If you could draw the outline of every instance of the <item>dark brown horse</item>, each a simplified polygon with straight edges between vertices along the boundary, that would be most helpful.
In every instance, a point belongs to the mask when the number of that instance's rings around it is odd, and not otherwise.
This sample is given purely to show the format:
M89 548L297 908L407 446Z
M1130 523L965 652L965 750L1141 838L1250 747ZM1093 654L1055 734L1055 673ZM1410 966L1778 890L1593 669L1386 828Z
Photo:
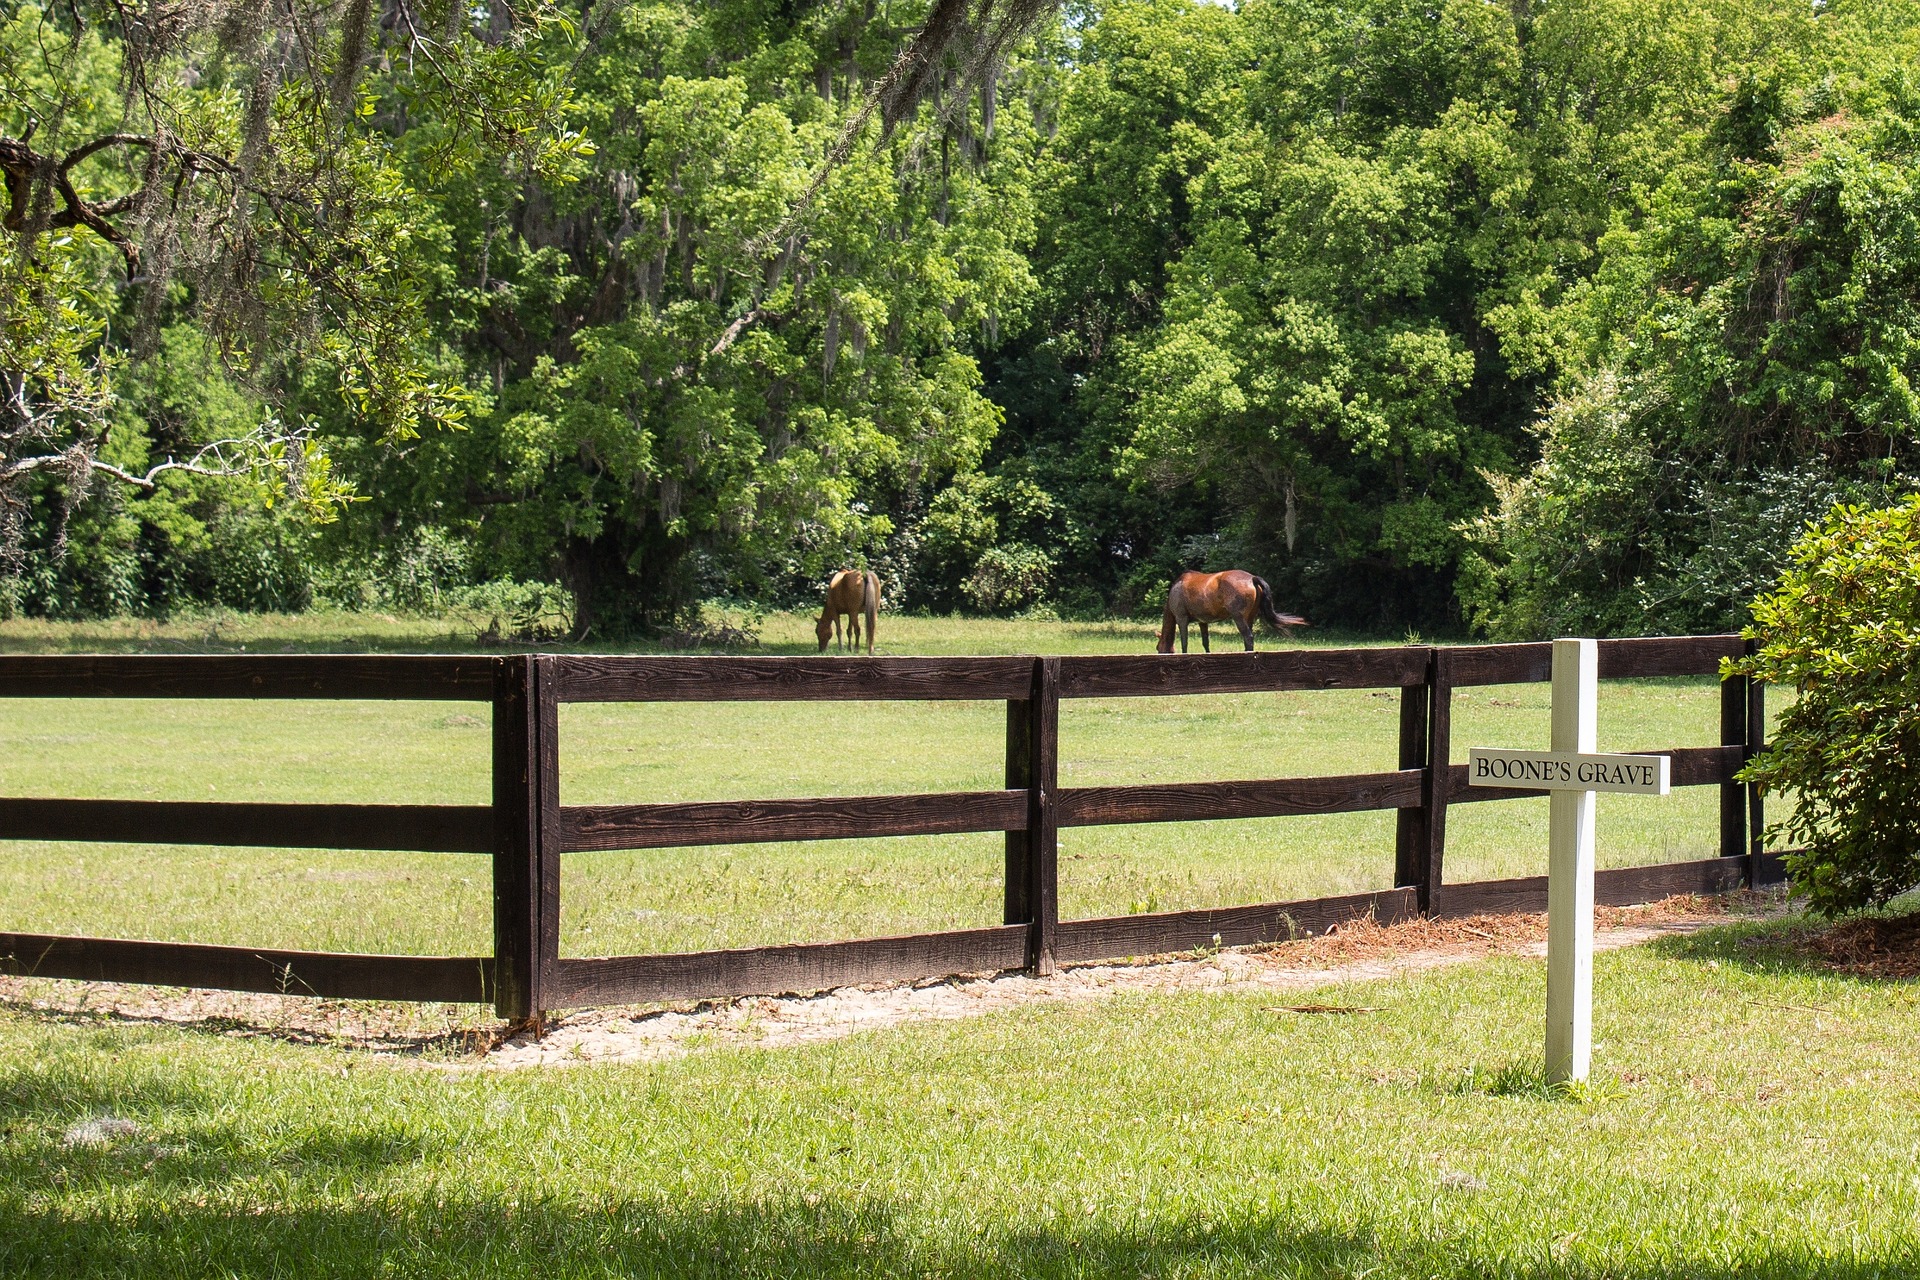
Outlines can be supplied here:
M1171 654L1177 625L1181 652L1188 652L1188 623L1198 621L1203 650L1210 652L1208 624L1230 620L1236 624L1247 652L1253 650L1253 625L1256 615L1267 622L1277 633L1290 636L1292 627L1308 625L1305 619L1295 615L1277 613L1273 605L1271 588L1265 580L1239 569L1210 574L1188 571L1178 576L1168 593L1158 645L1158 653Z

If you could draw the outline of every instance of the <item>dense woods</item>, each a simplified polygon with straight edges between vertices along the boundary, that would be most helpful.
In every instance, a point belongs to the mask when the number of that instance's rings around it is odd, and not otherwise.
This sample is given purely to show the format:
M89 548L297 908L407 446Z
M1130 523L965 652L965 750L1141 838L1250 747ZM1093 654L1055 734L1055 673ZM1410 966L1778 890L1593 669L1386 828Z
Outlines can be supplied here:
M834 566L871 565L897 608L1094 615L1152 608L1178 569L1246 566L1314 621L1385 633L1616 634L1737 626L1804 524L1840 500L1880 504L1914 488L1920 452L1920 7L1891 1L1409 0L1130 0L1057 9L943 2L956 34L871 112L873 95L928 19L918 0L611 0L550 6L375 0L253 9L200 2L8 4L0 30L0 161L9 181L0 275L6 403L0 423L0 615L475 604L532 627L609 637L689 625L709 600L780 604L811 596Z

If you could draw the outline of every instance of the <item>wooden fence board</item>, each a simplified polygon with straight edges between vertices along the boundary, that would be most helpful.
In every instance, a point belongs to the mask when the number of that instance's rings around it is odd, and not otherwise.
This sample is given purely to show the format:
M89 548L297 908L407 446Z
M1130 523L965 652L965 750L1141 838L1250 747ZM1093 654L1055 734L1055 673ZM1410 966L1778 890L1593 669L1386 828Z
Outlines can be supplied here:
M1421 806L1426 845L1418 854L1420 861L1415 879L1421 911L1428 911L1434 891L1444 883L1444 867L1451 774L1446 765L1451 759L1451 708L1453 688L1453 661L1458 649L1435 647L1429 669L1429 689L1428 744L1425 756L1430 765L1425 772Z
M13 975L246 991L331 998L470 1003L490 1002L492 958L350 954L0 932L0 971Z
M1061 827L1267 817L1405 808L1419 806L1423 771L1417 769L1368 774L1313 778L1066 788L1057 793L1058 823Z
M1032 852L1028 829L1032 824L1031 810L1034 756L1033 704L1031 698L1006 702L1004 749L1004 782L1007 790L1019 792L1024 797L1022 830L1006 832L1004 843L1003 924L1029 923L1032 917L1030 861Z
M1085 961L1170 953L1205 947L1251 945L1325 932L1328 927L1370 915L1386 924L1413 918L1417 913L1417 893L1411 886L1382 891L1294 902L1062 921L1058 925L1057 958L1062 961Z
M489 700L500 658L481 656L399 655L221 655L0 655L0 697L247 698L403 700Z
M1595 902L1600 905L1635 905L1681 894L1722 894L1742 888L1749 860L1743 857L1724 857L1652 866L1598 871L1595 877ZM1547 902L1547 876L1447 885L1436 895L1431 914L1440 917L1546 911Z
M599 851L784 841L1025 830L1029 797L1024 789L954 793L561 807L559 820L564 851Z
M1720 852L1722 856L1746 855L1749 851L1747 840L1747 805L1744 785L1734 782L1730 774L1720 783ZM1748 699L1748 677L1735 676L1722 683L1720 691L1720 741L1735 750L1739 757L1735 770L1746 761L1746 718Z
M1496 684L1545 682L1551 678L1551 644L1544 642L1511 644L1450 646L1445 649L1450 669L1450 684L1454 687L1477 686Z
M922 700L1019 699L1027 697L1034 660L1030 658L1005 657L916 658L696 657L606 657L569 655L555 658L561 702Z
M1626 638L1598 641L1600 679L1717 674L1720 657L1739 656L1744 642L1736 635ZM1551 679L1551 643L1531 643L1448 647L1455 686L1545 682Z
M1721 658L1741 656L1745 641L1738 635L1724 634L1705 636L1666 637L1642 637L1599 640L1598 645L1598 674L1601 679L1702 675L1717 675Z
M390 805L0 798L0 839L471 853L491 853L493 844L493 812L489 806Z
M1399 770L1417 770L1420 781L1413 804L1400 808L1396 816L1395 849L1395 886L1418 888L1423 882L1426 824L1425 790L1431 692L1430 681L1401 690L1397 765Z
M503 664L492 710L492 777L496 843L492 866L496 1014L516 1023L538 1016L548 961L558 955L560 845L558 814L558 711L551 658L519 654Z
M1030 926L1017 924L910 936L674 954L559 960L549 972L546 1003L551 1008L809 992L843 986L1022 968L1026 965Z
M1391 688L1421 685L1425 680L1428 650L1426 645L1362 649L1257 651L1253 653L1065 657L1060 659L1061 698L1182 695L1338 688Z

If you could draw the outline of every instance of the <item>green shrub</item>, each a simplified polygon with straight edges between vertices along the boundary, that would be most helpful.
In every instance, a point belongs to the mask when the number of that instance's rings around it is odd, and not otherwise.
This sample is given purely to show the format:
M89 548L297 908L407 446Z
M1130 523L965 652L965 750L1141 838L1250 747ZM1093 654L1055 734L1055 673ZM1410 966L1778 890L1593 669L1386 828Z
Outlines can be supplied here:
M1816 911L1831 914L1877 905L1920 884L1920 533L1920 495L1887 509L1839 506L1792 549L1792 566L1775 590L1756 601L1750 636L1761 642L1757 654L1729 668L1798 691L1799 699L1782 714L1771 750L1748 765L1742 776L1772 794L1797 793L1797 806L1768 833L1804 848L1788 857L1788 872Z
M450 612L470 627L482 643L528 643L565 637L573 626L572 600L564 589L555 584L498 579L449 592Z
M1045 593L1053 568L1052 559L1043 551L1027 544L993 547L984 553L962 586L962 594L977 609L985 613L1004 613L1018 610L1036 603Z
M419 614L435 614L454 606L464 606L460 593L471 588L471 549L456 534L435 526L423 526L370 551L346 550L323 562L316 573L315 594L324 603L349 610L380 609Z

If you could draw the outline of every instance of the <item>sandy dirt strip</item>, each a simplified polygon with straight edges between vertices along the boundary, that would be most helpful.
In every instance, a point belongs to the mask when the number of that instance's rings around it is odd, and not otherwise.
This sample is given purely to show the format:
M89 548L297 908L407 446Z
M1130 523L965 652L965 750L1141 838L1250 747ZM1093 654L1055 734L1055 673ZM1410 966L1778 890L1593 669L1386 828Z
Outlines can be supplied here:
M217 1036L333 1045L399 1061L459 1070L501 1070L660 1060L725 1045L792 1046L921 1021L959 1019L1016 1007L1147 993L1203 990L1272 992L1280 1009L1335 1013L1307 998L1318 987L1427 971L1492 955L1545 955L1545 916L1511 915L1408 922L1387 927L1360 920L1317 937L1259 947L1068 966L1047 979L1008 973L838 989L820 993L573 1011L548 1022L540 1035L491 1022L472 1006L412 1006L22 978L0 978L0 1007L61 1021L179 1026ZM1595 947L1611 950L1783 908L1778 898L1737 894L1730 898L1678 898L1644 907L1601 909Z

